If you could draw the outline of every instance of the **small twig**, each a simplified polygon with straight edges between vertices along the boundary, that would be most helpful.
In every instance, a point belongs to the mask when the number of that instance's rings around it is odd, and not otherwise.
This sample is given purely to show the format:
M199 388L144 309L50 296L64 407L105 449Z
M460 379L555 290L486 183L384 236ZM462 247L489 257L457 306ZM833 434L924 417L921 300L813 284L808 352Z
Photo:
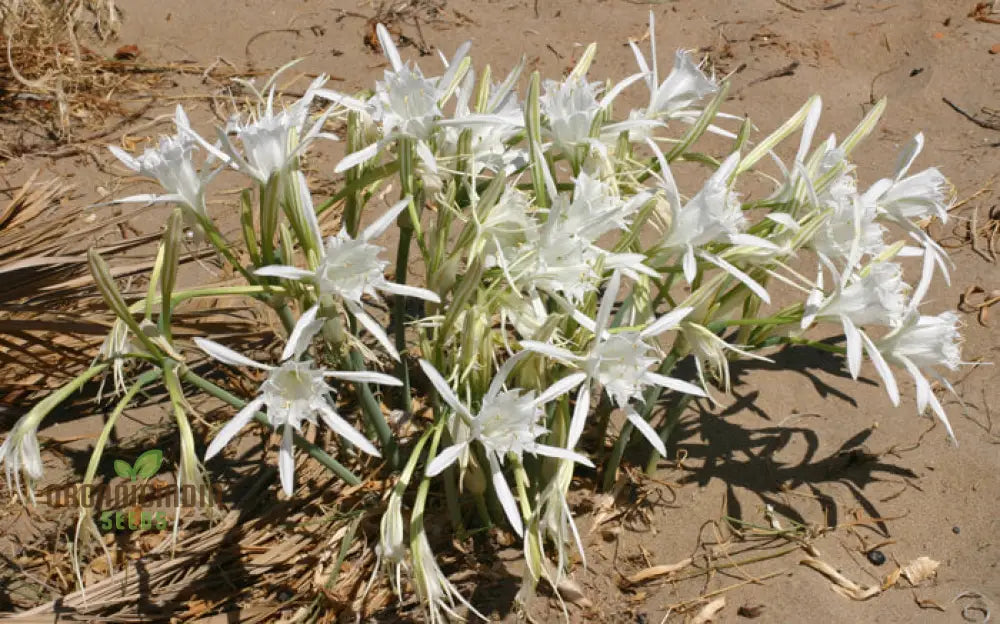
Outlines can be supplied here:
M754 85L760 83L776 78L789 76L793 75L799 65L799 61L793 61L785 67L778 69L750 82L748 86Z
M1000 123L982 120L970 114L951 101L946 97L942 97L942 101L951 108L970 121L983 128L998 131L1000 131Z

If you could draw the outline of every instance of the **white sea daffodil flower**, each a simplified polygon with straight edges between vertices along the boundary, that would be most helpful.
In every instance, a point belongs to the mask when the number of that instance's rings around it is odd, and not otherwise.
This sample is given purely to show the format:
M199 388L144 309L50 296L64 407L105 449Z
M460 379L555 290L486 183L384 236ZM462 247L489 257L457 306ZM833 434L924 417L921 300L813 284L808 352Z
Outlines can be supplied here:
M394 359L399 360L399 355L382 326L364 310L362 298L366 295L377 298L380 292L417 298L437 303L441 300L435 293L422 288L394 283L386 279L383 272L390 262L379 257L385 249L370 242L386 231L410 202L410 198L406 197L391 207L387 212L361 232L358 238L352 238L344 228L335 236L328 238L322 249L316 269L312 271L290 266L274 265L263 267L255 271L256 275L311 282L322 296L329 295L340 300L368 332L372 334ZM307 206L305 212L311 212ZM320 237L317 230L314 235Z
M262 109L258 110L256 118L246 123L232 122L229 129L240 141L242 152L237 149L227 132L219 131L220 149L202 140L201 144L215 156L234 169L252 178L261 184L266 184L272 176L297 167L298 158L316 138L338 139L335 135L322 131L334 107L330 107L308 126L310 106L329 78L322 74L310 84L303 96L286 109L276 112L274 107L275 87L271 87Z
M708 96L718 93L719 86L715 81L704 73L686 51L678 50L675 54L672 70L663 82L659 82L658 62L655 33L655 19L652 10L649 15L650 55L650 64L634 41L629 42L648 89L650 98L648 106L633 112L633 116L664 121L672 118L697 116L699 111L688 108Z
M861 367L863 346L875 362L881 358L869 339L865 340L861 326L867 325L898 326L907 312L906 295L907 285L902 276L902 269L899 264L888 262L875 262L859 275L846 274L846 278L839 283L837 291L825 297L823 291L823 270L818 273L817 288L810 293L805 305L801 325L804 330L817 321L839 322L843 328L847 345L848 368L853 378L857 379Z
M557 215L559 221L556 227L563 232L569 232L589 242L594 242L605 233L615 230L624 230L628 228L629 218L653 197L651 193L641 192L623 201L608 184L583 172L575 178L572 197L565 194L558 195L554 200L560 207L552 212Z
M368 116L381 127L381 139L345 157L335 168L335 172L340 173L373 159L384 147L401 137L417 140L417 155L427 168L435 168L434 157L426 143L432 136L442 115L441 107L461 69L470 46L469 41L461 45L443 75L437 78L426 78L418 65L403 62L388 30L381 23L376 25L376 36L391 66L384 74L384 81L377 81L374 96L364 101L327 89L318 90L317 95Z
M682 253L682 267L685 278L690 284L697 276L697 256L725 271L744 284L764 302L769 303L771 298L763 287L745 273L721 257L702 249L704 245L715 243L727 243L755 249L781 251L772 242L741 232L746 225L746 219L736 193L730 189L729 177L736 171L740 161L739 153L732 153L711 176L697 194L682 207L679 194L665 157L653 141L648 141L660 163L660 172L653 176L664 193L671 209L670 228L658 247L667 254Z
M461 594L448 579L438 565L425 532L421 531L413 540L412 565L412 581L428 620L432 624L446 624L450 622L465 621L457 612L460 603L484 621L490 620L474 608Z
M616 84L599 99L600 83L587 81L583 74L573 71L563 82L547 80L543 84L544 92L539 99L540 106L544 121L544 129L552 140L556 149L566 154L572 154L576 146L589 145L599 150L604 150L604 144L590 135L596 116L611 104L623 90L633 83L642 78L642 73L634 74ZM627 121L607 126L601 130L616 136L616 133L636 125L635 121Z
M141 194L118 199L113 203L150 203L173 202L181 205L206 218L205 190L207 185L219 170L199 173L192 159L198 137L191 129L189 120L181 105L177 105L173 119L178 134L161 138L156 148L148 148L139 156L133 156L116 146L109 146L109 151L127 167L138 174L157 180L167 194ZM193 226L189 214L186 223Z
M631 407L633 401L642 401L645 388L651 385L699 396L706 396L705 392L696 385L657 373L651 370L661 360L656 355L656 348L647 341L675 328L693 309L689 307L678 308L652 321L643 330L608 331L612 310L620 288L621 274L615 271L609 281L599 307L596 319L592 319L576 310L570 311L574 319L594 336L587 353L579 354L552 344L530 340L520 341L523 349L553 358L581 372L588 381L578 392L576 405L567 437L569 448L575 445L583 431L589 407L590 385L595 382L601 386L616 406L625 410L627 418L661 454L666 454L663 443L653 427Z
M528 353L522 352L507 360L494 377L477 413L473 414L469 407L462 403L442 376L430 362L422 359L419 364L442 400L466 423L470 430L468 438L446 448L438 454L424 472L430 477L437 475L457 460L473 441L478 441L486 451L494 487L510 523L518 535L523 535L523 523L516 501L502 472L502 465L510 454L520 461L524 453L570 460L589 466L594 466L589 459L569 449L537 443L536 438L548 432L540 423L544 416L544 405L576 387L587 377L584 373L567 375L539 394L521 389L504 389L505 382L514 367Z
M375 372L333 371L315 367L312 361L298 359L306 349L319 324L315 306L300 317L281 355L281 363L276 366L260 363L208 339L194 338L196 345L210 356L226 364L260 369L268 372L268 377L260 386L259 395L244 406L219 432L213 439L205 453L205 461L215 456L262 408L270 424L276 429L281 428L282 440L279 455L279 473L283 491L288 495L292 495L294 479L293 432L300 431L302 423L306 421L316 424L316 413L330 429L366 453L377 457L381 455L372 443L338 414L328 395L332 389L326 382L327 377L354 383L370 383L393 386L403 385L397 378Z
M949 182L937 168L929 168L907 177L907 174L914 161L922 150L924 143L923 133L918 133L910 143L901 152L894 177L880 180L874 183L864 194L865 201L876 205L893 221L905 225L934 216L938 217L942 222L947 222L951 195Z
M0 448L0 464L4 465L7 487L21 495L21 472L25 477L25 484L32 502L34 498L32 483L42 478L43 474L43 467L37 435L38 419L30 418L30 412L20 418L13 426Z
M845 260L849 265L868 256L875 257L885 249L884 237L885 228L877 222L878 214L874 204L864 202L857 193L854 179L849 175L843 175L833 182L827 191L819 197L820 208L828 213L808 245L830 260Z

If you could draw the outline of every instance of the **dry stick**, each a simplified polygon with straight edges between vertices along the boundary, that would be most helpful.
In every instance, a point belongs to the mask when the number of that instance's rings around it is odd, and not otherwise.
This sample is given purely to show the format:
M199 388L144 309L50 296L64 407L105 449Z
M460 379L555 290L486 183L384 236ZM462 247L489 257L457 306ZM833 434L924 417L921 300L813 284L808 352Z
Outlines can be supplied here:
M992 122L979 119L964 110L946 97L942 97L942 101L951 108L970 121L983 128L998 131L1000 131L1000 122Z

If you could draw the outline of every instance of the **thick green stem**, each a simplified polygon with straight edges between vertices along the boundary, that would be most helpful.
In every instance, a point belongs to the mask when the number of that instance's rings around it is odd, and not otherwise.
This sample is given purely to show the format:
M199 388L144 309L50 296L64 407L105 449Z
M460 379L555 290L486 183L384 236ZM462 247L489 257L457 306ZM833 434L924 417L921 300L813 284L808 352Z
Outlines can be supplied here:
M362 482L358 477L316 445L311 443L295 432L293 440L296 446L306 452L349 485L357 485ZM208 394L225 402L238 409L243 407L248 403L189 370L185 370L180 376L183 380L199 388ZM266 416L258 411L253 417L256 421L268 427L273 428Z
M400 464L399 450L392 432L385 419L379 404L367 383L356 383L355 387L359 403L368 421L374 429L382 447L385 459L392 469L396 469ZM356 371L364 370L362 354L356 349L351 351L350 356L351 367Z

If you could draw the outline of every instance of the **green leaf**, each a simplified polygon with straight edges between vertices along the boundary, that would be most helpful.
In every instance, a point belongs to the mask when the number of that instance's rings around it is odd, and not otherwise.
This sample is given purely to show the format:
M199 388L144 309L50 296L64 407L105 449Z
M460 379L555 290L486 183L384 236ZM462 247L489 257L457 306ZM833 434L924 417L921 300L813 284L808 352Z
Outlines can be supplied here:
M132 471L132 467L126 462L117 458L114 462L114 469L117 475L123 478L128 479L132 479L133 476Z
M136 460L134 466L134 473L137 478L144 479L148 479L154 476L158 471L162 462L163 455L162 451L156 449L152 449L141 454Z

